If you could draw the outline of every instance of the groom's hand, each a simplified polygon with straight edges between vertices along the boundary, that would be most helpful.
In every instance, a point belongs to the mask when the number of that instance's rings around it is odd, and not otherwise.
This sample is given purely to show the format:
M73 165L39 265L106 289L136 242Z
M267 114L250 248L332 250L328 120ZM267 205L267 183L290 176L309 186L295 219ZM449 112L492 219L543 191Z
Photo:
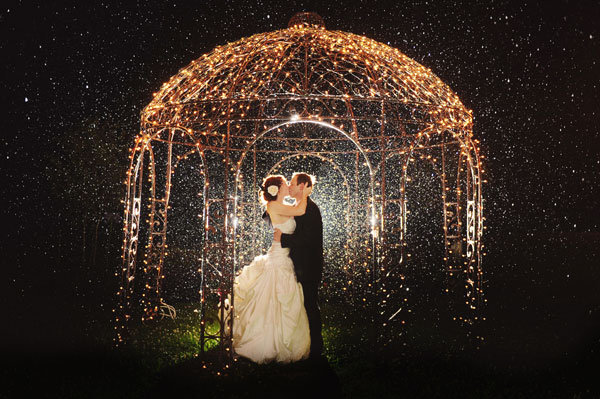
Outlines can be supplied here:
M274 241L278 242L282 241L281 240L282 231L280 229L276 228L274 231Z

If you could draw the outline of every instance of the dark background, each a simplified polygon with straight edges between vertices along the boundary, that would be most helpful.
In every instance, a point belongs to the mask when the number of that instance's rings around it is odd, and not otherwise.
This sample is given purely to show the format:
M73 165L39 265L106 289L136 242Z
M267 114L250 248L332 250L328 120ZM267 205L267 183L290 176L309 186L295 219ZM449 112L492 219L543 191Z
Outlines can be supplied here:
M108 322L118 282L114 274L120 267L121 217L128 149L139 128L139 113L162 83L194 59L218 46L257 33L285 28L296 11L315 11L324 18L327 28L357 33L393 46L433 71L456 92L475 117L474 134L480 140L488 182L484 187L486 225L484 270L487 287L489 331L499 362L570 365L597 355L600 332L599 258L600 236L600 138L597 130L600 125L600 6L597 1L486 2L486 6L468 2L410 1L318 2L125 2L39 2L5 2L0 10L3 115L1 140L3 237L0 251L4 277L2 351L32 353L78 351L91 347Z

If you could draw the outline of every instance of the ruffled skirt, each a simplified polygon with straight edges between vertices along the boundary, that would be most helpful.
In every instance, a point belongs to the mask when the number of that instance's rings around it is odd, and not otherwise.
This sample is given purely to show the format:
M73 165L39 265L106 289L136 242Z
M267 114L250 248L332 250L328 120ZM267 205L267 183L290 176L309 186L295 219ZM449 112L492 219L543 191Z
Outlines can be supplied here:
M288 249L281 248L280 243L274 243L267 254L256 257L250 264L244 267L234 281L234 295L233 346L236 353L257 363L265 363L273 361L285 363L301 360L308 357L310 349L310 338L308 320L304 304L302 285L297 282Z

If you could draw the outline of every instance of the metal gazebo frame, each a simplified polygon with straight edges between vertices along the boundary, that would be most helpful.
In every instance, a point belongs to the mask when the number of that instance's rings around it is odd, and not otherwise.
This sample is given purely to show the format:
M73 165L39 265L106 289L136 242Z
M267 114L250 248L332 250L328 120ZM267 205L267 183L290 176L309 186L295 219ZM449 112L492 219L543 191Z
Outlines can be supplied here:
M119 305L115 312L118 341L124 340L128 321L137 317L147 321L173 309L162 299L163 264L168 253L167 224L172 177L180 161L195 157L202 189L198 194L201 203L200 228L202 256L198 259L201 342L203 351L216 344L224 352L232 353L231 304L223 300L232 294L234 275L254 253L242 250L244 240L256 241L260 210L256 198L258 184L265 175L295 157L310 156L329 164L344 177L342 192L347 201L345 217L356 224L348 230L345 290L363 284L380 307L384 325L401 319L401 293L394 294L396 287L406 283L404 269L410 254L406 240L410 208L407 204L414 160L432 163L438 172L441 186L444 256L448 292L458 293L454 308L456 318L470 324L478 320L483 299L481 256L483 226L482 169L478 143L472 132L472 115L451 89L425 67L391 47L359 35L325 29L322 19L312 12L295 15L287 29L259 34L214 49L185 67L160 88L141 115L141 129L130 152L126 189ZM208 328L211 308L219 313L216 331ZM145 217L150 228L145 232L142 228Z

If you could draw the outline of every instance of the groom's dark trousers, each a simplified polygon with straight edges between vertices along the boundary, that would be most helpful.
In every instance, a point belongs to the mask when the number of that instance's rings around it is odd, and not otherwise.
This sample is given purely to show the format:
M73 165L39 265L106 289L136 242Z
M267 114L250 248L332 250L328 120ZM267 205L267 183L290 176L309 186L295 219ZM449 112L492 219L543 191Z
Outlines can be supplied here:
M322 353L323 347L321 313L319 306L318 289L321 283L324 263L323 250L323 229L321 213L318 206L308 197L305 215L295 217L296 228L293 234L282 234L281 241L282 248L290 248L290 256L293 262L297 280L302 284L304 296L304 303L309 323L311 342L310 357L319 357Z
M321 312L318 303L318 288L320 284L319 282L305 282L302 283L304 298L304 305L307 313L309 324L311 342L310 355L312 357L316 357L322 354L323 346Z

